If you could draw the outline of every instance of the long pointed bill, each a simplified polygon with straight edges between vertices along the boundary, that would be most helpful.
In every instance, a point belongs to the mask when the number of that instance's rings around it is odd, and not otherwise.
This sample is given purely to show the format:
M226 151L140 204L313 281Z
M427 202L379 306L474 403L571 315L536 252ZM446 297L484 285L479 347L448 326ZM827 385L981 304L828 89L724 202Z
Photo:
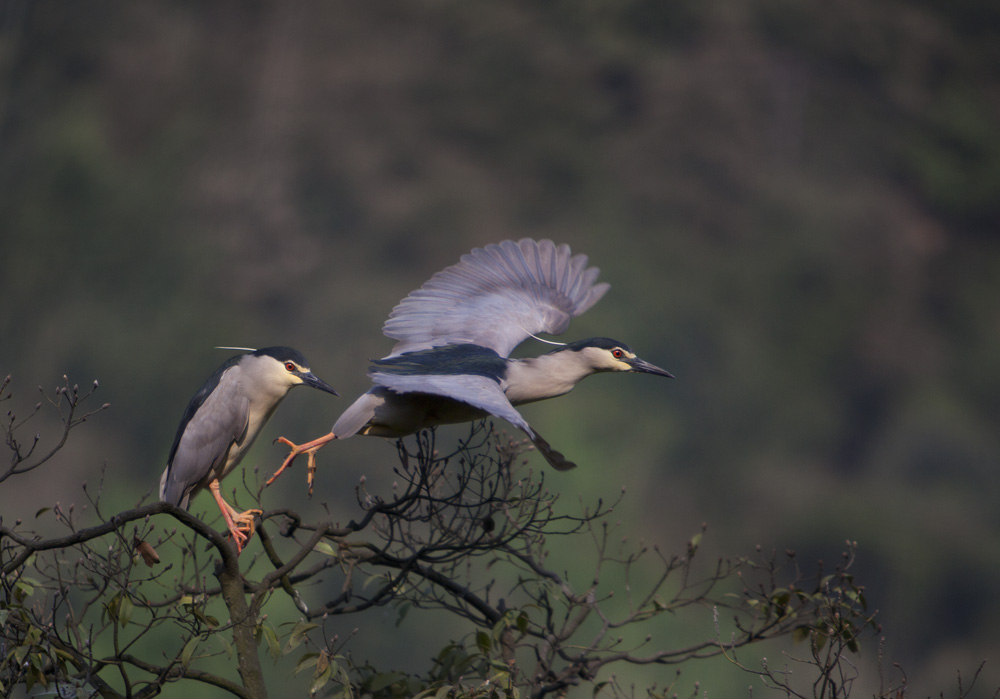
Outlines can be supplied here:
M648 373L671 378L675 378L671 373L648 362L642 359L636 357L628 361L634 372Z
M339 394L330 386L325 382L310 372L301 375L304 385L315 388L339 397Z

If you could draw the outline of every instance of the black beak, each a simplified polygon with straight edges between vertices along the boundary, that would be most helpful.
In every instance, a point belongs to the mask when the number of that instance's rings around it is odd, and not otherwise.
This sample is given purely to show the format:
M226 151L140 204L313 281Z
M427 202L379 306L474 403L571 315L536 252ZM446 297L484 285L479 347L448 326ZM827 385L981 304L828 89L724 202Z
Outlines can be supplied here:
M300 375L303 381L304 385L306 385L337 396L340 396L334 389L325 382L310 372L307 372Z
M648 362L642 359L636 357L628 361L633 371L637 372L646 373L672 378L675 378L671 373Z

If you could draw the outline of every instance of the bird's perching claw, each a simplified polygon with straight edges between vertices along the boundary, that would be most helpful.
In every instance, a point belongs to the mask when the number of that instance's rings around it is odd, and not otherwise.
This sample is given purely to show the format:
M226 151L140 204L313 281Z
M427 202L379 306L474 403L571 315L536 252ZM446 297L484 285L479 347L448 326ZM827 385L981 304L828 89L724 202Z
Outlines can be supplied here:
M290 389L298 385L305 385L336 395L335 390L312 373L301 353L288 347L268 347L232 357L220 366L190 401L181 419L160 484L160 499L186 509L195 493L206 488L210 489L240 552L253 534L256 525L254 516L260 514L260 510L235 511L221 496L219 482L238 465L271 415Z
M265 482L264 487L270 486L278 477L284 471L291 466L294 460L303 453L307 455L307 479L309 495L313 494L313 485L316 468L315 456L317 451L326 444L336 438L335 433L331 432L326 435L298 446L283 436L276 438L275 443L283 443L292 449L276 472Z

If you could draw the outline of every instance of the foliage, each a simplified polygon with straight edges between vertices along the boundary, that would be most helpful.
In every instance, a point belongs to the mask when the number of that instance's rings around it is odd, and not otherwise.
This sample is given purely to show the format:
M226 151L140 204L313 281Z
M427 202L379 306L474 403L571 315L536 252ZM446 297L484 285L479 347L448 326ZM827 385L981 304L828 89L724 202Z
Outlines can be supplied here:
M798 2L466 3L108 3L80 5L10 0L0 18L0 204L4 229L0 365L39 375L100 375L109 401L136 407L119 412L113 431L76 444L73 463L142 464L166 456L178 412L216 345L295 344L347 392L364 384L364 358L385 354L378 322L405 293L470 247L522 234L568 242L599 265L614 291L570 330L574 337L610 333L664 363L681 379L660 394L624 384L606 393L647 409L608 411L607 397L563 406L577 418L558 422L572 442L586 436L596 467L625 428L639 457L628 477L699 504L695 520L630 486L630 506L667 532L709 519L715 547L732 552L765 540L811 552L849 535L865 547L855 570L883 600L880 620L901 632L893 649L923 673L959 657L996 656L1000 542L992 499L998 476L1000 399L999 249L998 4L977 2ZM132 503L119 497L151 486L147 470L122 468L103 504L117 512ZM582 492L600 493L607 479L582 470L573 480ZM0 490L0 513L17 511L23 488ZM933 633L926 624L925 609L937 610Z
M364 516L340 528L329 521L308 522L291 508L263 512L258 532L262 554L238 558L231 541L191 514L166 503L142 504L114 515L103 511L100 492L84 487L88 503L79 512L56 505L50 511L65 533L45 539L21 521L0 523L0 563L2 567L0 686L3 693L42 687L61 696L150 697L177 682L202 683L241 697L266 696L262 659L291 659L310 697L545 697L583 686L604 697L634 694L611 671L638 665L686 666L695 660L721 656L761 677L787 696L848 697L856 674L849 658L861 652L863 639L878 632L863 589L852 577L853 543L836 569L805 574L793 552L701 562L703 530L691 538L684 553L671 555L621 536L609 517L622 499L567 509L523 457L525 443L506 441L480 422L452 451L439 451L434 430L421 433L411 449L399 444L398 482L388 497L370 492L363 479L354 491ZM403 624L411 608L459 620L468 632L443 646L423 672L409 673L351 655L349 641L330 632L334 617L357 617L364 634L364 610L389 606ZM795 661L809 669L810 684L800 687L785 670L751 669L744 658L782 637L795 639L805 652ZM46 401L64 420L62 446L97 387L85 395L67 384ZM42 465L17 437L24 424L11 411L6 430L11 476ZM569 547L594 566L586 575L557 570L549 561L554 546ZM338 571L343 581L336 597L316 604L309 588L324 571ZM300 614L294 622L274 623L268 612L279 597L291 601ZM681 624L693 625L693 641L663 632ZM668 696L677 690L671 686L647 688L648 696Z

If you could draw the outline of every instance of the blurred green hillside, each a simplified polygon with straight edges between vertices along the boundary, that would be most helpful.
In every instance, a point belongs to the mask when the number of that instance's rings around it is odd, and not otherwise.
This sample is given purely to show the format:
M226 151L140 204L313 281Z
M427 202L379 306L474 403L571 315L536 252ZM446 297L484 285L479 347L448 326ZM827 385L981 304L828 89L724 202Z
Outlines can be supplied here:
M921 697L947 689L986 658L984 697L1000 684L1000 508L1000 5L969 0L803 3L786 0L583 2L108 2L0 1L0 376L12 373L15 409L25 413L38 401L36 386L97 380L112 408L83 428L52 473L9 481L0 490L0 516L31 518L42 505L80 500L79 483L104 477L107 496L128 507L157 484L180 414L193 391L228 354L212 347L292 344L343 397L292 393L249 459L268 470L283 456L271 437L314 438L366 387L366 360L388 352L380 325L400 298L473 247L508 238L551 238L589 256L613 289L566 335L618 337L678 379L595 377L564 398L525 408L527 418L581 468L548 479L569 501L627 489L627 520L637 537L676 548L707 521L713 555L736 555L756 545L832 560L848 538L859 542L858 571L887 635L886 657L901 663ZM353 517L351 487L360 475L375 476L396 452L387 442L357 439L322 451L314 507L325 501ZM271 504L305 498L300 469L268 493Z

